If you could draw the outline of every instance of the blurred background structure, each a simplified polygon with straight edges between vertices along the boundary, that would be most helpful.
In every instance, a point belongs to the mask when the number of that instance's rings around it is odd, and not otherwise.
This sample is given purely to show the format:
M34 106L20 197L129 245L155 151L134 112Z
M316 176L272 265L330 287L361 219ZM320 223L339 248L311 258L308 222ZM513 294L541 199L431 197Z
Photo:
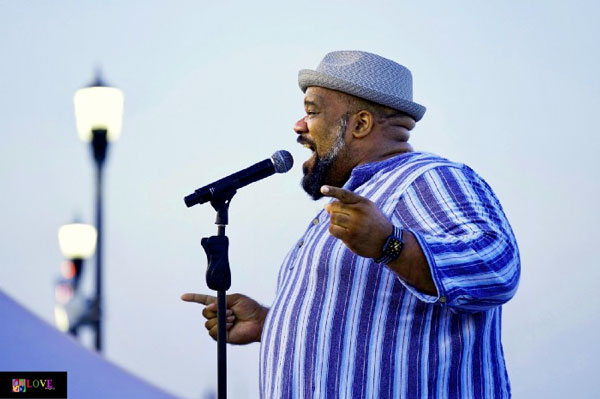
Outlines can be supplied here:
M138 1L0 2L0 103L3 130L0 157L0 289L50 324L54 322L54 288L62 255L55 240L58 227L77 213L92 223L94 212L94 177L87 148L75 138L73 95L99 66L127 96L122 136L106 164L104 243L104 356L127 370L184 398L201 398L216 385L216 346L204 330L200 307L179 301L182 292L207 292L204 279L206 260L199 240L214 233L214 213L210 207L186 209L182 197L194 189L265 158L282 148L293 153L297 165L290 173L274 176L240 191L231 204L229 233L233 292L243 292L268 305L273 298L280 261L323 204L309 199L299 186L302 163L310 154L295 142L292 124L303 115L302 94L297 85L297 70L315 67L328 50L355 49L375 52L408 66L414 74L414 99L429 109L410 137L414 147L469 164L489 182L501 200L521 246L522 282L516 297L504 307L503 341L514 398L593 398L600 390L595 365L600 353L595 334L600 325L600 299L595 295L600 277L595 251L600 217L596 204L600 193L600 141L595 117L600 101L599 3L591 1L424 2L378 1L227 2L221 3ZM258 344L228 348L230 397L258 397ZM94 293L93 261L84 266L79 283L83 292ZM84 331L79 335L85 346L94 347L93 333Z
M81 328L98 322L98 313L97 301L88 297L79 289L85 261L93 255L96 249L98 234L97 229L91 225L80 223L72 223L61 226L58 230L58 239L61 252L65 258L60 266L61 277L57 282L55 288L55 308L54 312L56 327L61 331L77 336ZM98 330L94 330L95 336L99 336Z
M108 153L109 143L116 141L121 134L124 97L122 91L116 88L107 86L98 70L96 78L90 86L76 90L74 97L74 107L78 134L82 141L90 143L94 162L95 186L94 194L95 198L95 227L97 231L96 237L94 282L95 288L91 309L93 316L88 322L93 326L95 347L98 352L102 352L103 333L103 298L102 294L103 280L103 218L104 196L104 166Z

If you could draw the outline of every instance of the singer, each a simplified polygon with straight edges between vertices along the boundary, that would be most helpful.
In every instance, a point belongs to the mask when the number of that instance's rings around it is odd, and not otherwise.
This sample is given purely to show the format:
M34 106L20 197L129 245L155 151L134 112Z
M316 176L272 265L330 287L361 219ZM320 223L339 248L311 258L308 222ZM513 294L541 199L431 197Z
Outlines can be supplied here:
M315 70L300 70L298 82L304 94L305 115L293 125L298 142L312 151L312 155L303 165L302 187L314 199L331 198L322 211L316 215L283 262L279 273L276 297L268 308L242 294L228 295L228 342L239 345L260 341L260 396L266 398L509 398L510 389L500 336L502 305L514 296L520 276L520 257L515 237L499 202L489 185L468 166L428 153L414 151L408 140L415 125L423 116L426 108L412 100L412 75L406 67L374 54L356 51L338 51L327 54ZM203 294L184 294L181 299L206 305L203 311L210 336L216 337L216 298Z

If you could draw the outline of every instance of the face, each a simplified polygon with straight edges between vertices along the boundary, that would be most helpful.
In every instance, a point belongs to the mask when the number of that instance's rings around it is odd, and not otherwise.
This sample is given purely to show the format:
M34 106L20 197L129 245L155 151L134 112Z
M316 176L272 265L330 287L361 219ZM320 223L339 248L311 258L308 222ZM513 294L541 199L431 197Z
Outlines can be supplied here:
M295 123L294 130L299 135L297 141L302 144L313 152L312 156L303 164L303 172L302 187L315 200L321 198L320 187L325 184L336 186L342 186L347 180L351 170L349 166L349 148L346 142L346 133L349 116L347 112L347 106L338 93L327 89L316 87L308 87L304 102L306 116Z

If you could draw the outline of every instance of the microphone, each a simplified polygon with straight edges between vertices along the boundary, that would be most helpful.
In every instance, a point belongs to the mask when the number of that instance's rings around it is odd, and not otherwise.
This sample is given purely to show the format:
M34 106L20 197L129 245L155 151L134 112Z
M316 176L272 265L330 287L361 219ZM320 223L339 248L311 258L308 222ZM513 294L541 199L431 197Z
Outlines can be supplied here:
M202 204L212 200L222 194L231 193L242 187L277 173L284 173L289 171L293 165L293 156L287 151L281 150L274 153L271 157L242 170L214 182L198 189L193 193L183 198L188 208L197 204Z

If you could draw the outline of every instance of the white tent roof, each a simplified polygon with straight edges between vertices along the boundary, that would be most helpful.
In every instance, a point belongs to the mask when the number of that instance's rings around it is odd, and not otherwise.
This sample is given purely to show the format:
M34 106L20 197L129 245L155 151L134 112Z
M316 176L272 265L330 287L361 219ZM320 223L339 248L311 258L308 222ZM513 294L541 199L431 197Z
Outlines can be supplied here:
M104 399L113 397L132 398L174 398L175 396L155 387L112 363L84 347L71 337L62 333L17 303L0 290L0 316L2 323L0 330L0 371L67 371L68 398Z

